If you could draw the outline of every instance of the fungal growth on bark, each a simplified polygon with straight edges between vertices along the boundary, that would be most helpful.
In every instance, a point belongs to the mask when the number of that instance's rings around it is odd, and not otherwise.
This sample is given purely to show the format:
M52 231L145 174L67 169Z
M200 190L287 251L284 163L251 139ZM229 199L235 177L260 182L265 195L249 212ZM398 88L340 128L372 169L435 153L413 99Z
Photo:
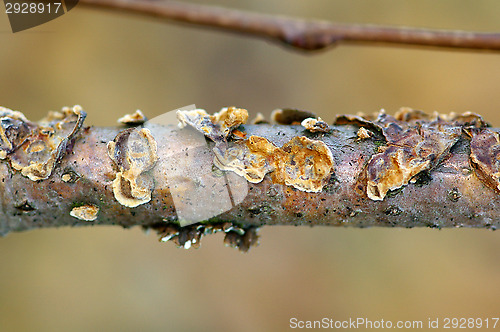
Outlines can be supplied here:
M262 113L258 112L255 116L250 122L252 125L263 124L269 123L265 118Z
M147 173L155 164L157 160L157 144L149 129L143 128L139 130L131 128L122 131L116 136L114 140L108 143L108 155L114 162L119 169L113 182L113 192L118 202L123 205L129 207L134 207L149 202L154 185L153 178Z
M302 136L294 138L279 148L265 138L251 135L247 141L227 149L223 155L217 149L214 164L222 170L231 171L243 176L252 183L258 183L262 181L267 173L270 173L274 182L291 186L297 189L308 192L320 192L328 180L333 170L333 157L329 148L322 142Z
M190 249L191 248L199 248L201 244L201 238L204 236L221 232L225 233L224 242L226 246L238 249L242 252L247 252L250 248L259 245L258 240L259 236L257 235L258 227L249 227L243 228L229 222L223 223L201 225L201 224L179 227L173 224L160 225L156 229L159 236L159 240L162 242L172 241L178 248Z
M383 110L375 116L369 116L359 115L355 116L343 115L337 117L335 124L343 125L352 124L359 126L365 126L376 130L381 133L386 141L386 145L378 147L378 153L373 155L367 165L365 174L361 178L366 181L366 193L369 198L375 200L383 200L387 193L408 184L416 175L425 170L430 170L439 164L448 154L451 148L459 139L462 134L462 129L471 126L482 126L486 125L480 116L472 113L465 113L461 115L450 114L449 116L441 116L435 113L432 117L421 111L408 108L402 108L392 117ZM365 133L360 134L366 137Z
M141 110L137 110L132 114L127 114L117 120L118 122L119 123L130 126L137 126L142 124L146 122L147 121L147 117L145 116Z
M360 127L356 135L359 140L367 139L373 136L373 133L365 128L364 127Z
M21 144L25 141L30 132L33 128L34 124L30 124L22 113L2 107L0 107L0 159L5 159L8 153L12 152Z
M241 125L246 123L248 119L248 114L247 110L239 108L233 107L227 107L218 112L209 118L215 123L219 125L224 137L226 138L230 135L233 130L237 128Z
M83 205L78 207L74 207L71 211L70 214L71 216L81 220L88 221L93 221L97 219L97 214L98 216L99 209L97 206L89 204L90 205Z
M90 127L81 130L86 113L78 106L51 113L39 122L31 122L20 112L0 107L0 192L2 200L0 234L36 228L69 225L117 224L126 227L137 225L158 232L161 241L171 241L183 248L198 248L203 236L223 231L226 245L245 251L258 243L257 229L264 225L299 225L433 227L478 227L494 229L500 227L500 135L498 129L491 128L479 115L472 113L443 115L404 108L392 116L382 111L373 115L341 115L327 130L314 133L300 124L315 130L320 120L309 112L290 109L275 111L274 122L289 123L268 125L263 117L259 119L259 125L247 125L248 113L243 109L229 106L212 116L202 109L176 112L181 127L153 123L127 129Z
M213 141L217 143L222 141L226 141L232 132L241 125L246 123L248 119L248 114L247 110L231 106L222 109L213 115L209 115L205 110L199 109L186 111L182 110L177 111L177 117L179 121L179 125L182 129L187 125L189 125L201 132Z
M231 107L225 109L213 116L208 115L204 110L184 111L178 111L178 116L181 126L189 124L216 143L214 150L215 155L214 162L215 166L224 171L232 171L239 175L245 177L250 183L258 183L262 181L267 173L271 173L272 178L278 183L285 184L300 190L310 192L320 192L328 180L333 170L333 157L331 151L322 141L310 139L304 136L294 138L279 148L265 138L257 136L251 136L247 139L241 139L228 143L226 138L240 125L245 123L248 117L247 111ZM307 113L303 111L299 112L298 116L292 116L295 111L287 110L287 118L299 118ZM275 110L275 114L281 114L282 109L279 113ZM231 131L227 131L229 127Z
M471 128L466 131L471 137L471 152L470 156L472 165L474 168L478 177L489 187L499 192L500 192L500 141L499 134L490 130L487 128Z
M254 136L250 136L248 140L240 142L236 142L230 146L216 147L214 149L215 156L214 161L215 166L224 171L232 171L241 176L245 177L246 180L252 183L258 183L262 181L267 173L271 172L274 168L270 161L265 156L270 155L278 149L271 143L264 138ZM258 148L262 153L255 153ZM257 144L259 147L252 150Z
M182 128L186 127L188 125L194 128L199 131L208 138L217 143L225 141L224 136L219 126L215 124L211 117L205 110L201 109L197 109L193 110L181 110L177 111L177 117L179 121L179 127Z
M301 124L304 127L309 131L313 133L319 132L328 133L330 129L328 124L319 117L317 119L315 118L308 118L302 121Z
M72 108L65 107L59 112L52 111L43 119L37 123L30 122L21 113L12 111L4 108L0 109L1 123L0 135L2 140L0 158L3 159L8 159L12 167L17 170L23 175L34 181L43 180L49 178L57 164L71 149L77 134L83 124L86 114L79 105Z

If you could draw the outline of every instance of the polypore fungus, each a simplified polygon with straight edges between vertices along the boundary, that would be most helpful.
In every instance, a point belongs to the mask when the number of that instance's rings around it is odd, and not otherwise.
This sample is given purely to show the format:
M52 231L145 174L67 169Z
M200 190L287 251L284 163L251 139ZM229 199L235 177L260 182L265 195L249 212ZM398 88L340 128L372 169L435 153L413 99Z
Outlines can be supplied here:
M122 131L116 136L114 140L108 143L108 155L112 159L119 169L113 182L113 192L115 197L120 204L129 207L135 207L150 201L153 188L153 178L146 172L152 169L158 159L157 154L157 144L149 129L143 128L139 130L131 128Z

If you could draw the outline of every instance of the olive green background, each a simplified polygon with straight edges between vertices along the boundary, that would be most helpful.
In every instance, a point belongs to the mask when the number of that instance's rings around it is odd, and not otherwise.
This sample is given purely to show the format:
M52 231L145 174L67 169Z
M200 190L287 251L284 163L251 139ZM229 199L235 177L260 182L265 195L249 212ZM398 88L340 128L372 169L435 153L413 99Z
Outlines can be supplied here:
M341 320L360 317L376 320L424 320L440 317L500 317L500 233L486 230L454 229L364 229L285 227L263 227L260 246L245 254L223 247L221 234L204 238L200 250L179 250L170 243L158 243L155 234L146 235L139 229L126 230L116 227L39 230L15 234L0 239L0 331L278 331L288 329L290 317L309 321L326 317ZM268 113L277 107L295 107L314 111L330 122L337 113L373 112L383 108L392 113L402 106L443 113L473 111L481 114L495 126L499 126L500 54L350 45L311 55L294 53L264 41L207 30L164 24L154 19L88 9L80 5L63 17L25 32L11 34L6 13L0 13L0 105L24 112L32 121L41 118L48 111L80 103L88 113L87 124L102 126L114 125L118 116L141 109L149 118L192 103L212 113L229 104L247 108L251 114ZM257 11L336 21L487 31L500 30L498 1L330 1L212 1L216 4Z

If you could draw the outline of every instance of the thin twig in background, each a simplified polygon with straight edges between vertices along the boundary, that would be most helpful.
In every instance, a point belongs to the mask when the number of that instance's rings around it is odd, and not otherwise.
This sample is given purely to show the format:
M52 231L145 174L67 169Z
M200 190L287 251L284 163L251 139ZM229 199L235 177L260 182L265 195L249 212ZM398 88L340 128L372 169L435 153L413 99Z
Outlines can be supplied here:
M161 19L203 27L210 27L225 31L244 34L254 37L263 38L304 51L320 50L343 43L353 43L421 46L470 50L500 51L500 33L486 33L450 30L442 30L355 24L341 24L318 20L308 20L256 13L213 6L193 4L173 1L115 0L79 0L80 4L91 7L102 8L157 17Z

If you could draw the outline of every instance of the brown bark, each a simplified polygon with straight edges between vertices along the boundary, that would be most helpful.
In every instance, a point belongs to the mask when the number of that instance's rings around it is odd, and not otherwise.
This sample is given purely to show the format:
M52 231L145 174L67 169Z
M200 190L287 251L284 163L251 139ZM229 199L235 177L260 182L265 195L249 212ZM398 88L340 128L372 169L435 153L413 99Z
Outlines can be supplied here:
M261 14L210 6L171 1L115 0L80 0L79 3L86 6L109 9L150 16L171 21L203 27L209 27L234 33L240 33L277 42L304 51L311 51L323 49L343 43L351 43L426 46L471 50L483 50L496 51L500 50L500 34L462 31L455 31L354 24L342 24L323 21L316 21Z
M497 189L484 179L494 173L496 165L489 171L478 162L488 163L489 159L496 159L498 143L497 130L484 127L465 130L470 123L461 124L454 145L439 158L431 157L435 165L413 176L412 180L395 190L389 191L379 200L367 197L367 168L374 155L404 143L389 136L389 132L376 130L385 122L370 122L359 117L352 117L349 124L331 126L329 131L312 133L299 125L245 125L239 128L248 137L252 136L264 138L277 147L284 146L295 137L307 137L311 140L323 142L331 152L334 164L331 176L319 192L306 192L276 180L275 171L267 174L261 183L248 183L248 194L241 203L229 210L204 222L179 229L178 220L168 182L166 166L171 155L167 147L182 145L185 138L175 126L149 125L150 130L158 145L156 166L144 170L153 180L151 200L134 207L128 207L119 202L113 191L113 182L120 169L110 157L107 145L128 130L121 128L87 127L81 129L74 144L70 144L48 178L35 181L12 168L8 158L0 162L0 201L0 234L46 227L106 225L119 225L125 227L140 226L157 230L165 240L174 237L177 244L182 246L204 234L220 230L226 232L226 242L245 249L257 239L252 229L265 225L309 225L367 227L375 226L392 227L470 227L496 229L500 222L500 196ZM418 127L428 146L433 134L443 131L443 125L426 127L424 122L403 132L408 134ZM199 153L190 162L213 165L213 153ZM476 150L483 146L483 155L477 152L474 159L471 155L471 139L467 131L482 133L474 143ZM82 205L97 208L96 218L85 216L78 218ZM370 128L360 136L359 127ZM345 118L339 117L338 123L345 122ZM396 124L403 124L401 120L394 120ZM215 143L209 142L212 149Z

